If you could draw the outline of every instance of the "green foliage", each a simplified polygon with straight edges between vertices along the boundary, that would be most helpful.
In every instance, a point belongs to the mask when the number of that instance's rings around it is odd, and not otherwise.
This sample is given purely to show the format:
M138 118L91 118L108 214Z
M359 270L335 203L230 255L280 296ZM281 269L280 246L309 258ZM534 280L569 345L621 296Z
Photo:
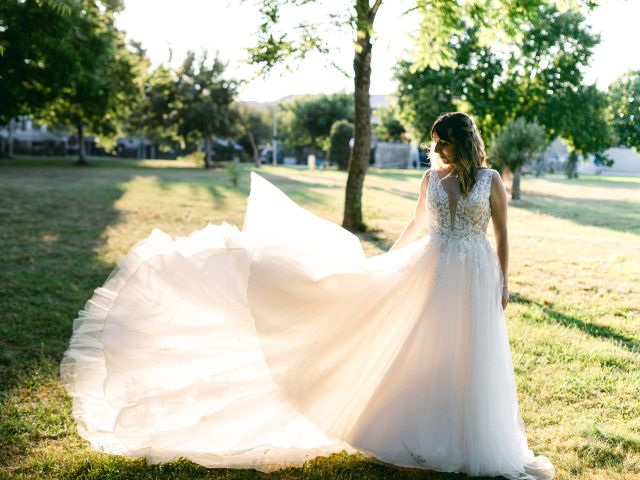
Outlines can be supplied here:
M546 143L544 130L541 126L534 122L529 123L524 118L519 118L509 122L501 132L496 136L489 154L492 163L507 166L511 171L515 171L523 165L530 161L542 151Z
M328 148L328 141L332 125L339 120L353 121L353 100L351 95L343 93L328 94L299 97L281 105L282 113L281 117L282 135L287 146L311 146L315 148L320 147L324 149Z
M311 54L316 53L325 54L329 52L325 37L319 30L317 22L309 21L298 21L291 31L285 31L280 27L282 12L290 7L304 7L309 4L314 3L318 0L261 0L257 2L262 21L258 28L256 46L248 48L249 62L260 67L260 73L265 74L278 65L283 65L288 69L297 64ZM310 16L302 15L298 18L311 18Z
M628 72L611 84L609 88L609 97L612 113L612 124L619 144L634 148L640 151L640 70Z
M254 157L254 161L259 162L259 148L270 141L272 133L272 127L271 112L266 108L262 108L246 105L248 104L240 104L238 108L240 128L242 135L238 140L239 144Z
M413 139L422 144L430 141L430 131L435 120L443 112L459 110L453 100L453 92L450 86L452 78L448 66L437 70L428 67L418 72L414 72L411 62L403 61L398 64L396 71L396 78L399 83L398 92L400 113L403 124L407 126L408 133Z
M140 93L135 65L138 59L125 47L124 34L113 27L113 15L122 7L117 1L112 5L89 1L75 3L70 18L73 23L65 38L67 57L65 67L68 71L67 84L55 93L54 97L41 112L41 116L49 123L75 128L81 145L79 163L85 163L82 141L85 130L98 135L113 137L129 112L129 107Z
M611 167L614 165L614 160L610 158L606 155L601 152L597 152L594 156L594 163L596 163L602 166Z
M337 165L340 170L347 170L351 152L350 141L353 136L353 124L345 120L339 120L333 124L331 128L330 143L328 154L328 161Z
M467 19L452 30L446 48L453 53L446 64L433 67L427 62L404 62L399 64L396 73L399 83L400 105L403 119L412 137L419 141L426 141L431 125L439 113L458 109L473 114L487 144L491 143L493 135L507 124L509 120L519 117L538 122L544 127L548 140L560 136L569 140L578 152L595 152L606 148L610 139L605 96L594 87L583 85L582 69L588 64L594 47L600 39L590 31L580 10L560 11L554 3L541 1L516 7L517 2L500 2L509 8L506 13L497 6L492 7L475 5L467 14ZM470 21L478 16L480 12L488 18L503 15L502 20L494 22ZM481 25L493 25L489 29Z
M240 179L243 173L243 168L240 163L235 161L230 161L225 166L225 171L230 181L234 187L238 186L239 179Z
M350 30L353 39L354 117L354 147L346 189L343 227L352 231L365 231L366 227L362 218L362 191L364 180L369 164L371 134L369 93L371 76L373 25L383 0L353 0L348 3L348 7L329 12L321 19L304 15L303 9L309 5L319 3L319 0L258 0L262 22L259 28L257 45L249 50L251 64L258 65L263 73L270 70L277 65L285 65L292 59L297 63L311 53L329 54L329 42L336 30ZM307 127L300 129L309 134L308 141L314 149L319 138L324 150L328 147L328 139L329 129L333 122L341 118L334 118L319 130ZM313 22L298 22L296 26L288 31L282 29L280 16L286 8L298 14L298 18L313 18ZM289 145L299 146L304 145L303 141L291 136ZM329 64L348 74L326 56Z
M225 66L216 56L210 64L205 51L198 59L193 51L189 51L186 56L181 66L176 73L175 96L175 117L177 121L177 131L185 143L191 143L203 139L205 143L205 166L209 166L210 160L210 145L212 136L229 137L236 133L237 111L232 107L237 91L237 82L224 78Z
M568 179L578 178L578 173L577 168L579 159L577 154L575 151L571 151L564 166L564 170L566 175Z
M6 19L6 28L0 35L0 42L7 44L5 55L0 58L0 89L11 94L2 96L1 105L2 119L6 120L20 114L39 116L52 123L77 128L83 126L96 134L114 135L117 123L127 114L127 107L138 92L136 87L133 60L124 43L124 35L114 27L114 15L124 7L121 1L97 2L89 0L74 2L36 2L29 0L23 2L1 2L0 17Z
M411 60L407 63L414 64L416 69L420 70L427 69L437 70L441 67L455 65L456 48L449 43L450 38L465 27L463 18L476 9L474 5L466 3L474 8L466 8L462 3L448 0L416 0L416 8L421 14L418 29L413 35L414 47L411 52Z
M185 144L192 144L204 139L205 147L204 165L209 167L211 160L211 144L213 136L228 137L235 135L240 127L238 122L240 117L233 104L237 90L237 82L224 78L225 65L216 57L210 63L206 52L197 58L194 52L188 52L181 66L174 72L162 64L150 72L144 70L141 74L142 94L133 105L127 127L130 132L145 137L162 148L163 143L171 144L179 139ZM143 51L137 54L141 59L147 60Z
M70 32L74 27L77 8L72 12L70 7L61 9L47 2L43 4L32 0L28 0L24 2L12 1L0 1L0 46L3 50L0 60L0 123L4 124L18 115L32 114L45 107L47 103L56 97L59 91L71 83L72 69L68 68L75 55Z
M506 42L510 39L521 39L526 32L528 23L533 22L550 6L556 7L561 10L580 12L598 7L598 2L591 0L491 0L468 0L464 2L455 2L448 0L415 0L415 6L422 14L418 30L413 36L415 43L411 60L419 70L429 67L435 69L444 66L455 66L457 45L450 43L450 38L472 26L482 26L481 46L489 46L496 43Z
M200 167L204 164L205 158L205 153L202 151L194 151L185 155L177 157L177 161L184 163L188 165L196 167Z
M566 116L563 120L563 126L560 132L569 142L574 152L583 154L598 153L615 144L615 135L611 120L609 103L606 93L599 91L594 84L587 86L580 86L572 90L566 91L559 107L565 107L564 111L557 110L557 115L567 112Z
M375 114L380 123L374 127L374 132L377 137L385 141L397 143L403 141L406 131L403 124L400 119L400 113L397 104L394 104L376 109Z
M176 84L172 70L161 64L152 71L144 70L140 75L142 93L132 105L126 128L130 134L141 136L162 148L164 143L177 140L177 112L175 108L177 95Z

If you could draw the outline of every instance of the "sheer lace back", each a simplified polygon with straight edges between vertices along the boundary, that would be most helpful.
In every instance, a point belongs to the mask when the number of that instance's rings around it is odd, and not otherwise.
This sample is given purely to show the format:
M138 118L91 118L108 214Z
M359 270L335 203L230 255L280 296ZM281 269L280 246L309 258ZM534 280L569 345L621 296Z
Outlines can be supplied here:
M458 181L452 177L443 177L435 170L431 170L427 199L429 235L443 236L464 239L475 237L484 237L491 214L489 200L491 180L493 175L493 170L487 169L479 169L476 180L467 196L462 196ZM452 180L447 182L447 178Z

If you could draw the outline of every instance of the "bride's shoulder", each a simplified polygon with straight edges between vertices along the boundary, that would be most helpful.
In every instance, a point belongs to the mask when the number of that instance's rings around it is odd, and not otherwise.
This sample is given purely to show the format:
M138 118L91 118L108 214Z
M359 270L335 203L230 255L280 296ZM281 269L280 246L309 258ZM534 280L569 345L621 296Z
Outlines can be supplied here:
M486 181L488 186L493 198L494 194L495 195L505 191L505 187L503 182L501 173L494 169L486 168L484 173L487 179Z
M426 190L429 184L430 177L432 174L432 169L426 169L422 176L420 188L422 192L426 192Z
M428 184L431 177L432 176L434 175L435 170L432 168L428 168L424 173L422 177L422 183L424 184Z
M501 176L499 172L497 170L490 168L486 167L482 167L478 170L482 173L480 174L486 176L486 178L490 178L493 180L491 181L501 180Z

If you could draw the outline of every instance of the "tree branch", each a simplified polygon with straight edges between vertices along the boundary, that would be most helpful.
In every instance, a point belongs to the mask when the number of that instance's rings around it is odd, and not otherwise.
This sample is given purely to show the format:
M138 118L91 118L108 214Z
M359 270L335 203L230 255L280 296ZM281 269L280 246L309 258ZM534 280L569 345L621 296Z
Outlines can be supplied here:
M369 19L372 24L374 20L377 12L382 2L382 0L375 0L374 4L371 8L369 14Z

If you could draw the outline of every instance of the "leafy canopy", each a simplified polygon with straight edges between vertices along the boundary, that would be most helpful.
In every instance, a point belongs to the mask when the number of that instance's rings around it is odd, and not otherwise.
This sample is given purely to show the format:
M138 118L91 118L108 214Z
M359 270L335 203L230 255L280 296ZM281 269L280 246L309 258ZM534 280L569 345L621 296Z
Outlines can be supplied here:
M617 137L617 143L640 150L640 70L628 72L611 84L608 97L611 105L612 115L612 122L613 128Z
M516 10L483 7L458 17L458 22L444 22L450 35L443 50L450 53L445 62L406 61L399 64L396 73L399 83L400 106L404 123L415 140L425 141L433 121L442 111L461 110L473 114L487 143L491 143L492 135L518 116L544 125L548 140L559 135L569 139L577 151L598 151L608 146L607 118L605 96L595 88L584 85L582 71L587 64L599 39L586 24L584 14L576 9L562 11L554 4L540 2L531 10L518 10L514 2L506 2L502 5ZM501 19L502 29L489 29L477 19L478 12ZM439 55L428 46L423 46L421 41L417 48L422 50L422 58L431 59ZM463 9L454 5L449 8Z
M282 133L288 145L293 146L307 146L327 148L331 127L338 120L343 120L353 121L353 99L351 95L344 93L336 93L328 95L325 94L295 98L281 105L282 113Z
M175 95L175 104L178 134L187 142L194 142L202 138L214 136L227 137L234 135L237 116L233 104L237 91L237 82L224 77L226 65L216 57L210 62L206 51L197 57L195 52L189 51L176 74Z
M332 164L336 164L340 170L347 170L351 152L350 142L353 136L353 124L346 120L339 120L334 123L331 128L330 143L328 154L328 159Z
M523 118L519 118L510 121L505 127L496 137L489 152L490 157L492 162L498 165L506 165L511 171L515 171L524 164L532 159L540 153L546 144L544 130L540 125L534 122L528 122Z

